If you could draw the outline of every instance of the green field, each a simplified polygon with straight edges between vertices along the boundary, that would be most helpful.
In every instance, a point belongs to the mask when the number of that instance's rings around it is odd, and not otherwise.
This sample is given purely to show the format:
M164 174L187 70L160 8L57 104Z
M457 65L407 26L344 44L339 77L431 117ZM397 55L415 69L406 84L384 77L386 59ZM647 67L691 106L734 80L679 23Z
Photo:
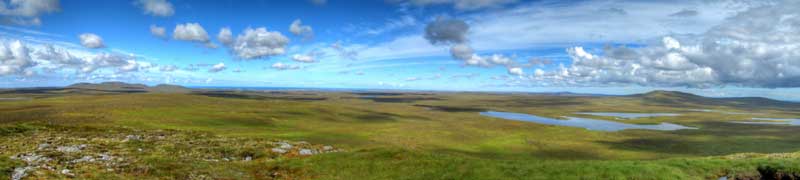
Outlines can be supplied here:
M149 92L55 88L41 89L4 90L0 97L0 176L9 177L22 167L39 164L25 173L25 178L145 179L714 179L724 176L742 179L768 177L800 177L800 126L730 123L755 117L784 118L800 118L800 105L758 98L739 98L717 99L664 91L628 96L582 96L514 93L392 92L236 91L196 90L192 92ZM625 130L614 132L592 131L581 128L548 125L482 116L478 113L487 110L524 113L553 118L571 116L639 124L672 123L699 128L673 131ZM576 112L603 112L680 113L675 117L654 117L625 120L609 117L573 114ZM294 145L285 154L272 151L283 143ZM20 158L20 154L44 158L48 161L34 161ZM95 161L75 162L85 156L94 157ZM314 151L313 155L302 154L301 149ZM79 147L76 152L62 147Z

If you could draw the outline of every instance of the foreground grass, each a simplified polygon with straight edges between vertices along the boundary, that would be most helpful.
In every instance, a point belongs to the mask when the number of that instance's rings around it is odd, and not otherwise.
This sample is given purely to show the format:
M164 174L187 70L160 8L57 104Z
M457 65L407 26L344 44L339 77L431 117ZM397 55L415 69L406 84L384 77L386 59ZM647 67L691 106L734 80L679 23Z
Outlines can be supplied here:
M200 132L161 130L145 131L121 128L96 129L91 127L36 125L0 126L0 140L3 144L0 160L0 176L9 177L13 170L31 163L18 159L8 159L23 154L37 153L53 160L33 171L28 171L31 178L129 179L345 179L710 179L723 176L743 178L760 178L766 169L779 174L800 175L800 153L759 154L751 153L695 158L672 158L657 160L571 160L525 159L505 160L478 157L465 154L396 148L371 148L322 154L311 156L299 156L295 154L279 154L269 151L275 147L274 140L247 138L228 138ZM51 146L86 145L80 152L42 151L42 142ZM81 162L74 161L93 153L107 154L120 160ZM139 140L128 140L131 134L135 134ZM48 171L41 167L50 167L55 169ZM58 173L67 168L70 173Z
M552 160L531 161L509 160L495 160L453 155L392 149L375 149L349 153L330 154L303 159L292 160L280 166L299 169L312 169L308 172L321 179L715 179L723 176L743 178L757 178L761 176L758 169L773 169L779 172L796 175L800 174L800 161L800 153L772 154L740 154L716 157L696 158L679 158L649 161L627 160L592 160L574 161Z

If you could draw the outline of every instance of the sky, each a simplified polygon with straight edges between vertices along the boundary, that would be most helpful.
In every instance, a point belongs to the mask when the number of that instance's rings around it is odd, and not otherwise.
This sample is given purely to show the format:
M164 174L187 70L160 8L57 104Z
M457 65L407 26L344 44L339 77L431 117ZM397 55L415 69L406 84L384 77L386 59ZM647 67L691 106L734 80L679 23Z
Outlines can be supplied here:
M110 0L106 1L62 0L0 0L0 87L24 87L63 86L79 82L120 81L152 85L165 83L188 86L348 88L464 91L574 92L581 93L628 94L659 90L676 90L717 97L755 96L800 102L800 10L800 2L773 0L640 1L608 0L555 1L491 0L309 0L285 1L209 0Z

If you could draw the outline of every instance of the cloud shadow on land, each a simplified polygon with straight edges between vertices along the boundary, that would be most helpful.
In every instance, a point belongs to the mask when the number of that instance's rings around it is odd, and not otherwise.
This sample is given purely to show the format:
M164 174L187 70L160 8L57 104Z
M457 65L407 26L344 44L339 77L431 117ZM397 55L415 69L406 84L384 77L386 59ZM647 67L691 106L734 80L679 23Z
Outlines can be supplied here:
M800 127L790 126L759 125L741 124L726 122L699 122L699 130L684 130L654 133L652 132L635 130L618 132L635 138L629 139L617 142L613 141L597 141L614 149L653 152L657 153L670 154L695 155L699 156L722 155L751 152L760 153L770 153L791 152L800 150L800 135L794 132L800 131Z

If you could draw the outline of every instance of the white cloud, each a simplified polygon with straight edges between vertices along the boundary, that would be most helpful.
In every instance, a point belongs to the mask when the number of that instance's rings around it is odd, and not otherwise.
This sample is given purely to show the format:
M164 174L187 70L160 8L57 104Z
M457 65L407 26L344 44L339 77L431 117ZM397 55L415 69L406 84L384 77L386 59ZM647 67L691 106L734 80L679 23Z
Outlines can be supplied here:
M275 62L271 67L271 68L279 70L290 70L299 69L300 67L296 65L288 64L284 64L280 62Z
M303 38L309 39L313 37L313 30L311 26L306 25L302 25L302 21L299 19L295 19L290 25L289 29L291 33L295 35L305 37Z
M550 1L539 1L524 4L502 11L491 11L484 13L478 13L465 17L471 27L469 37L471 44L475 49L484 50L500 50L523 49L540 46L585 43L636 43L670 34L695 34L702 33L748 7L757 6L772 1L681 1L677 2L669 1L582 1L571 3L567 5ZM669 15L686 9L702 9L703 12L691 17L678 18ZM624 15L617 14L599 15L598 11L607 10L613 8L624 11Z
M73 69L77 72L85 74L89 74L94 72L99 69L106 68L111 68L116 69L118 73L133 72L146 67L150 67L151 63L138 61L137 57L129 55L113 54L109 53L89 54L80 53L83 55L78 56L66 49L53 46L54 45L47 45L35 52L35 59L43 61L47 63L44 69L52 71L68 69Z
M173 5L169 2L165 0L140 0L135 4L140 5L144 12L144 13L149 15L165 17L172 16L174 13Z
M214 73L219 72L225 70L227 68L224 63L220 62L220 63L214 65L207 71L210 72Z
M41 23L39 16L43 14L51 13L56 12L60 10L60 4L58 0L11 0L6 3L6 1L0 1L0 15L3 15L0 18L0 22L4 23L8 23L22 25L40 25Z
M19 40L11 42L3 42L0 46L0 76L17 75L32 75L33 71L28 68L36 66L36 62L32 60L30 52L27 46L20 41Z
M79 36L80 42L84 47L91 48L101 48L105 47L104 42L103 44L103 39L99 36L95 34L91 33L85 33L80 35Z
M314 56L303 54L295 54L292 56L292 60L299 62L307 63L311 63L316 62Z
M115 54L104 53L100 53L90 58L85 60L81 71L85 73L90 73L100 68L109 68L107 67L117 68L118 72L129 72L138 70L138 64L135 57L131 56Z
M201 43L210 48L215 48L216 46L211 42L207 32L205 30L199 23L188 23L184 24L177 24L173 32L173 39L194 42Z
M524 73L522 69L523 68L517 67L509 67L508 69L508 73L512 75L516 75L520 76L525 74Z
M422 80L422 78L418 77L408 77L410 78L406 78L405 81L412 82L410 81L415 81Z
M224 45L229 46L233 41L233 37L230 28L226 27L225 28L221 28L217 36L217 40Z
M231 46L231 51L239 58L248 60L268 57L277 55L281 55L285 53L285 46L289 43L289 39L281 34L280 32L274 31L268 31L265 27L255 29L249 28L245 29L243 33L238 36Z
M573 61L571 66L562 66L559 70L538 74L532 80L537 82L548 81L555 84L580 85L636 84L646 86L674 86L697 87L732 86L777 88L782 87L800 87L800 51L800 16L796 16L796 9L800 8L800 2L788 1L774 5L752 8L728 19L724 22L699 35L663 37L660 43L655 43L643 48L632 49L624 47L606 47L604 56L591 54L580 47L569 48L568 52Z
M166 33L166 29L163 27L158 26L154 25L150 25L150 33L154 36L161 38L165 38L167 37Z
M504 5L516 2L516 0L408 0L407 2L417 6L423 6L440 5L447 4L452 5L454 9L461 10L475 10L487 8L493 8L500 7Z

